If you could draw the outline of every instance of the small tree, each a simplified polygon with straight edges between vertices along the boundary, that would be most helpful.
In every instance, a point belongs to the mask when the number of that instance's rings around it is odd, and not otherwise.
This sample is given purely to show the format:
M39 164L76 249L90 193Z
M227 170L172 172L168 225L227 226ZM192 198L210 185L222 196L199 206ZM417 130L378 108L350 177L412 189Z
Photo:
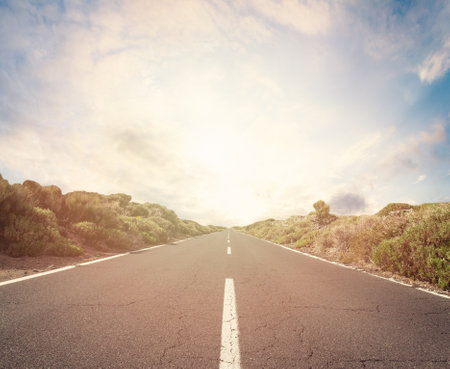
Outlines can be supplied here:
M316 211L316 213L319 223L324 223L329 217L330 206L323 201L324 200L320 200L313 204L313 206Z

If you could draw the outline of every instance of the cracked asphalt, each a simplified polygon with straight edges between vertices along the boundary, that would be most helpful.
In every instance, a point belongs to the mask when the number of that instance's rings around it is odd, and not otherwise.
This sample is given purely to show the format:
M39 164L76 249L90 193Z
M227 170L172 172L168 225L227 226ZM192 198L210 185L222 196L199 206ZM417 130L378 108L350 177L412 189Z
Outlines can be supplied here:
M227 230L180 243L118 258L0 287L0 368L219 368L221 346L221 332L225 278L233 278L237 305L241 368L449 368L450 350L449 300L361 273L319 261L232 231L227 244ZM232 254L227 256L227 246L231 246Z

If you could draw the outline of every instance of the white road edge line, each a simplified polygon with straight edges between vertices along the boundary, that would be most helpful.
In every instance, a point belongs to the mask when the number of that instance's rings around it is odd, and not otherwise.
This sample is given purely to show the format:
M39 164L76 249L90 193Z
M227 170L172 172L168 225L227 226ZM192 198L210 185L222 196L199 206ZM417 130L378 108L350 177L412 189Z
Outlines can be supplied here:
M84 266L93 264L109 260L127 255L128 255L131 253L129 252L126 253L118 254L111 256L103 258L97 259L90 261L82 263L77 264L77 266Z
M56 269L51 270L30 275L13 279L0 282L0 287L6 285L23 281L47 275L72 269L78 266L85 266L105 261L120 257L134 253L150 250L170 245L168 244L160 244L162 245L157 245L137 250L130 252L119 254L82 263L67 266ZM188 238L188 239L176 241L175 244L178 244L184 241L191 239L192 238Z
M234 280L230 278L226 278L225 280L224 301L222 327L221 341L220 364L219 369L240 369L239 331L238 330L238 321L236 305L236 300L234 286Z
M22 281L34 278L40 277L46 275L55 273L75 268L76 266L74 265L70 265L72 266L68 266L44 272L34 274L18 278L0 282L0 286L2 286Z
M230 255L231 255L231 248L229 247L227 247L227 254Z
M249 234L241 233L242 234L265 242L276 246L281 247L292 252L298 253L305 256L322 261L327 263L332 264L348 269L352 269L369 275L374 277L388 281L408 287L412 288L413 286L409 284L396 280L393 278L384 277L379 275L374 274L356 267L347 265L337 262L332 261L310 254L297 250L288 247L283 245L272 242L268 240L261 239ZM415 287L415 289L437 296L448 299L450 299L450 296L426 289L425 288Z

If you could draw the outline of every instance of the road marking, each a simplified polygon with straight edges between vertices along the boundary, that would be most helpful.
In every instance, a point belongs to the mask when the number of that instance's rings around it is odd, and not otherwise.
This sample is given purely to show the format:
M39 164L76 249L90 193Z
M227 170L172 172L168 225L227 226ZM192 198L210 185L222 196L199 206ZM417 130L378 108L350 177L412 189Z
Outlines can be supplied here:
M412 288L414 286L395 279L391 277L386 277L375 274L353 266L343 264L338 262L332 261L310 254L297 250L291 248L268 240L261 239L252 235L244 234L245 235L256 239L285 249L317 260L336 265L343 268L355 270L369 275L374 277L395 283L403 286ZM450 299L450 295L447 295L430 290L423 288L415 287L415 289L437 296L448 299Z
M90 261L78 264L76 265L80 266L84 266L93 264L120 257L131 254L129 253L131 252L126 252L128 253L124 253L111 256L103 258L97 259Z
M220 366L219 369L240 369L240 360L238 323L234 285L234 280L228 277L225 281L224 302L221 341Z
M228 238L227 243L230 243L230 240Z
M230 255L231 255L231 248L229 247L227 247L227 254Z
M136 253L150 250L169 245L167 244L158 245L149 247L137 250L134 250L130 252L119 254L82 263L67 266L55 269L26 276L0 282L0 287L6 285L23 281L51 274L68 270L75 268L78 266L85 266L101 262L128 255L132 253ZM184 241L191 239L189 238L184 240L180 240L172 243L178 244Z
M2 286L22 281L34 278L40 277L46 275L55 273L75 268L75 265L70 265L72 266L68 266L44 272L34 274L27 276L22 277L1 282L0 281L0 286Z

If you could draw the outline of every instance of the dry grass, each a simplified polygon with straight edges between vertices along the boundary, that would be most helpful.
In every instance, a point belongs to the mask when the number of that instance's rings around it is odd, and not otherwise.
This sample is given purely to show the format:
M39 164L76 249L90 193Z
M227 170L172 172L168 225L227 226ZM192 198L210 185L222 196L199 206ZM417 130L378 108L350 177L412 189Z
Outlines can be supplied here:
M414 206L406 204L390 204L373 216L347 216L335 217L331 215L328 220L320 219L313 213L305 217L292 217L284 221L268 220L259 222L237 229L255 236L297 248L347 264L362 265L374 264L384 270L393 272L411 279L425 281L437 285L442 289L448 290L450 281L450 203L439 203Z

